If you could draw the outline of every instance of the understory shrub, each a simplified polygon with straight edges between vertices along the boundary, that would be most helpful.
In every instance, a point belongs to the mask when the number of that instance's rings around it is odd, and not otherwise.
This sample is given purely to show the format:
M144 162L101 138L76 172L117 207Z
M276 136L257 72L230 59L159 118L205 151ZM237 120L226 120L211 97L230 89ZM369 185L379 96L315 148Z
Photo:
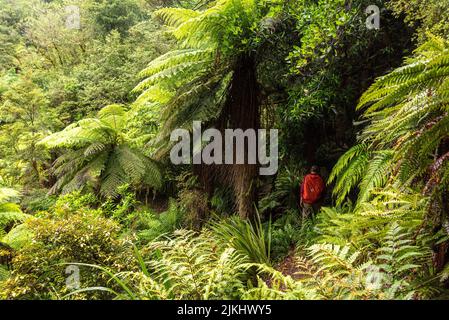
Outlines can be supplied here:
M120 226L115 222L102 216L96 211L82 209L67 215L39 218L26 221L26 227L32 231L32 239L31 243L18 250L15 255L12 263L13 267L11 277L5 281L2 293L2 298L11 299L40 299L59 298L70 291L65 282L68 276L65 271L69 263L77 262L92 263L107 266L117 271L132 268L134 259L130 246L125 239L120 239ZM108 279L103 273L88 269L80 268L80 282L83 287L98 286L107 286ZM87 298L106 298L110 295L106 292L85 292L77 294L74 298L82 299Z

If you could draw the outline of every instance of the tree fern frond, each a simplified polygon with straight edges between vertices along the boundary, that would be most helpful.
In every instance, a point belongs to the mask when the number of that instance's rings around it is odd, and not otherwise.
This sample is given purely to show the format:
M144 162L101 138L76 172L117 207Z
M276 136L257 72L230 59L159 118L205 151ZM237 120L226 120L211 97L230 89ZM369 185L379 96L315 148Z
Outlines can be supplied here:
M7 202L8 202L19 197L19 192L13 189L4 187L0 187L0 204Z
M391 173L391 162L394 155L394 151L390 150L384 150L380 151L377 151L369 162L366 172L364 175L359 187L360 191L358 198L358 203L360 203L369 200L370 193L376 188L383 187L387 181Z
M57 181L49 191L66 193L85 188L87 186L99 191L103 196L114 197L118 195L118 188L124 184L130 184L137 188L141 184L152 182L150 186L160 187L161 181L161 175L158 169L148 158L129 146L131 142L125 132L128 117L128 113L122 105L109 105L99 111L97 118L83 119L61 131L53 134L40 142L50 148L55 148L67 150L53 164L52 171L57 177Z
M333 192L333 194L337 196L337 204L341 204L352 189L358 185L365 172L369 162L369 153L365 144L360 144L350 149L342 156L334 167L329 179L330 182L335 181L335 186Z
M156 15L160 17L169 25L174 27L178 26L182 23L190 19L198 17L201 14L197 11L188 9L180 8L163 8L156 11L155 10L155 15Z

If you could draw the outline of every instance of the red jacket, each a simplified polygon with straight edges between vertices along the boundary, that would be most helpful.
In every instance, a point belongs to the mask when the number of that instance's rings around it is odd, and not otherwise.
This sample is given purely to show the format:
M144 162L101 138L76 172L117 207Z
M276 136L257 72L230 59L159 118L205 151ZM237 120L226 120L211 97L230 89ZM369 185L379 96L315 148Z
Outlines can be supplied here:
M305 203L309 204L313 204L319 201L322 197L324 192L325 186L323 179L319 175L315 173L311 173L306 175L300 189L300 194L301 200Z

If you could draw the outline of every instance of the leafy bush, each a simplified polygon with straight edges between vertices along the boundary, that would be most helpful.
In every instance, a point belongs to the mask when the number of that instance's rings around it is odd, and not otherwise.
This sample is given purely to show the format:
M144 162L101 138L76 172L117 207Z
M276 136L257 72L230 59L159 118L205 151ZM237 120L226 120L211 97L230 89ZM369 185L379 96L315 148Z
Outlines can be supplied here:
M136 196L134 192L130 190L129 184L125 184L117 188L117 193L118 195L116 199L107 199L101 206L101 210L104 212L105 216L112 218L118 222L123 226L128 227L136 218L135 208L137 207L138 203ZM119 199L119 201L116 200Z
M68 293L65 270L68 263L78 262L93 263L107 266L115 270L121 270L131 267L133 262L132 253L125 240L119 240L120 226L115 222L103 217L96 211L82 209L72 214L50 218L39 218L25 221L27 228L32 231L32 243L18 250L13 260L13 270L10 277L4 284L2 296L8 299L39 299L58 298L62 294ZM81 270L80 279L82 287L106 285L108 280L102 273L89 270ZM88 292L77 294L75 298L108 298L108 293L95 293Z
M59 196L54 206L50 211L53 214L57 216L63 217L76 212L81 209L88 209L95 206L98 201L94 194L90 193L84 194L80 191L76 191Z

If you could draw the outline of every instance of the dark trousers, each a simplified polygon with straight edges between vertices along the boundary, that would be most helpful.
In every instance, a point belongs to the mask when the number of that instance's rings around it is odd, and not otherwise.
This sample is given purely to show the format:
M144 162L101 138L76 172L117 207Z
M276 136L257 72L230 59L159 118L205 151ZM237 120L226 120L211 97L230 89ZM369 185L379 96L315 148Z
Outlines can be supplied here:
M319 202L311 204L305 203L303 201L302 206L302 217L303 221L309 217L311 216L315 216L319 211L321 207L321 205Z

